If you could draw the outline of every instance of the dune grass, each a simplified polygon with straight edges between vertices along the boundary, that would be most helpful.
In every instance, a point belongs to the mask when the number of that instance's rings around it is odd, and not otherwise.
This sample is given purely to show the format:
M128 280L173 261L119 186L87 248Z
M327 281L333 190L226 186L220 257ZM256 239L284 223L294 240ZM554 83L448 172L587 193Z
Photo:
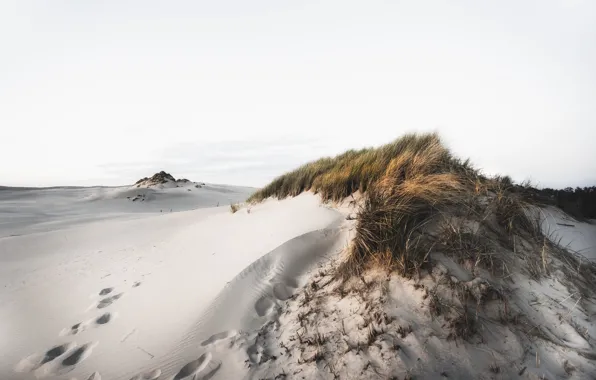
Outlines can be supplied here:
M441 141L440 136L433 134L409 134L382 147L348 151L333 158L324 158L304 165L293 171L279 177L249 198L249 202L258 202L269 197L286 198L308 190L319 194L324 201L340 201L358 191L364 194L363 202L357 216L356 233L346 259L338 272L349 276L359 274L372 264L400 272L404 276L413 276L427 263L431 252L438 251L460 255L459 259L466 259L495 268L497 255L492 253L496 247L508 246L508 250L515 251L515 239L542 245L545 239L532 215L532 200L526 194L523 186L515 185L508 176L486 177L467 161L454 157ZM544 251L522 258L532 262L533 274L538 277L546 268ZM454 215L477 222L481 227L474 232L450 222ZM456 244L448 239L458 239L460 243ZM432 233L433 227L440 231Z
M252 195L248 201L259 201L272 196L280 198L297 195L304 191L311 190L322 195L322 199L339 201L359 190L364 193L375 183L387 174L388 169L396 170L403 167L399 160L412 161L416 168L425 172L431 172L436 169L436 165L458 168L469 168L469 162L462 162L452 157L448 150L443 147L437 134L409 134L391 143L377 148L369 148L358 150L351 150L332 158L323 158L304 165L293 171L276 178L272 183ZM435 166L425 166L425 162L430 163Z
M448 339L468 340L484 327L477 313L491 300L497 300L506 310L493 322L510 323L524 317L521 313L511 314L508 310L509 283L518 271L537 281L553 273L564 273L557 279L568 287L570 293L586 299L592 297L596 274L596 264L564 248L541 229L541 207L549 198L528 183L516 185L509 176L487 177L466 161L454 157L435 134L409 135L384 146L348 152L333 158L324 158L305 165L276 179L270 184L252 195L250 201L257 202L270 197L282 198L297 195L304 191L312 191L321 195L323 201L343 201L358 190L363 196L356 203L359 207L355 220L355 233L344 255L330 271L337 283L337 295L342 298L350 291L355 291L363 301L362 292L369 292L373 283L365 280L367 269L379 269L413 279L418 284L430 278L432 286L426 288L431 318L442 316ZM472 281L463 281L450 275L434 262L443 260L439 254L446 255L475 277ZM315 297L306 288L303 306ZM364 345L371 345L376 335L371 331ZM364 310L372 310L368 299ZM543 331L535 326L528 331ZM378 288L383 290L383 279Z

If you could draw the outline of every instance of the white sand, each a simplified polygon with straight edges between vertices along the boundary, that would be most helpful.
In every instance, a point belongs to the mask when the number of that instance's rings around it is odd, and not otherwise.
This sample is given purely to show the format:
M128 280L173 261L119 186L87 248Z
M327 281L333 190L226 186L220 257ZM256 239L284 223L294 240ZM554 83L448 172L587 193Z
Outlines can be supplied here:
M372 273L354 287L362 290L342 294L330 274L333 262L352 237L354 222L344 217L354 211L346 207L336 209L321 205L317 196L306 194L281 201L270 200L231 214L227 201L225 207L156 214L155 207L176 203L180 209L198 207L202 198L191 198L178 188L149 189L143 205L126 199L137 189L91 189L76 202L77 213L56 212L44 223L5 220L3 231L18 231L20 236L0 238L0 380L45 378L70 380L189 379L333 379L336 373L343 379L400 379L410 375L428 379L509 379L592 379L595 372L596 300L575 292L561 272L538 281L514 270L509 278L497 278L481 272L494 286L510 288L508 315L521 314L523 318L508 325L489 321L498 321L505 305L498 299L478 310L479 330L471 341L449 340L448 320L430 315L428 290L442 282L444 288L434 288L448 299L450 286L457 283L475 293L484 285L477 275L443 255L433 254L433 277L420 282ZM543 227L554 239L594 259L594 225L569 220L556 210L545 210L549 217ZM96 216L89 203L113 204L114 214ZM223 187L213 191L226 201L243 193ZM58 209L69 210L67 200ZM146 207L143 213L131 207ZM210 205L215 198L201 204Z
M409 280L394 274L372 272L343 286L331 275L336 264L331 261L323 265L269 323L262 326L256 338L260 351L249 360L251 379L411 379L594 379L596 372L596 327L593 320L596 315L596 300L594 289L579 289L569 282L570 277L558 269L538 280L515 267L511 267L511 275L505 276L478 269L470 270L442 254L432 254L433 273L418 280ZM567 221L557 210L549 209L543 212L550 217L544 224L546 231L554 232L551 223L573 223L575 231L557 229L554 237L563 244L590 256L596 235L594 225ZM476 330L469 339L452 338L454 316L460 315L460 309L452 311L450 307L461 306L454 290L464 288L473 303L479 301L469 318ZM442 312L430 312L433 293L440 296ZM491 295L491 291L504 291L507 301Z
M133 218L147 213L174 212L206 207L227 206L231 203L244 201L248 195L255 190L251 188L208 184L197 188L195 183L190 182L176 187L164 188L160 186L152 188L139 188L135 186L113 187L64 188L30 189L0 188L0 237L53 230L79 224L85 221L120 218ZM139 197L136 201L132 201L135 197Z
M596 260L596 221L592 221L592 223L580 222L570 217L560 210L552 207L544 210L544 222L543 227L544 231L553 241L557 241L560 245L585 257L591 260Z
M95 371L104 379L129 379L140 373L159 369L162 379L172 377L189 364L183 371L195 372L218 369L218 379L236 378L246 371L243 362L227 361L207 344L261 324L280 298L287 298L301 283L301 275L323 255L331 251L338 242L339 232L319 230L333 226L344 216L319 204L318 197L306 194L283 202L272 201L232 214L227 207L154 215L128 220L106 219L46 232L28 233L24 227L21 236L0 238L0 379L65 378L88 379ZM67 351L60 356L40 366L47 351L58 345L66 345Z

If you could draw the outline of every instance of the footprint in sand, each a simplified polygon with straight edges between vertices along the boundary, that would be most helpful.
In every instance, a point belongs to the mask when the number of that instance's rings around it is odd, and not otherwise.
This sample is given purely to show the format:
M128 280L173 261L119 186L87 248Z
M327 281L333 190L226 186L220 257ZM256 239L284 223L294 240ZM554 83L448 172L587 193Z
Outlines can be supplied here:
M50 349L43 354L35 354L22 360L15 368L15 372L34 372L37 378L42 378L50 376L61 375L71 371L81 362L91 355L93 349L98 343L88 343L78 347L75 343L66 344L57 346Z
M196 375L204 369L208 365L212 358L212 353L205 353L195 360L188 363L180 369L180 371L174 376L173 380L180 380L194 377Z
M138 281L134 283L132 287L135 288L141 285L141 283L142 282Z
M114 302L122 297L123 293L120 293L115 295L107 297L99 301L97 305L97 309L102 309L108 307L114 303Z
M249 361L253 364L261 364L267 362L273 358L271 351L264 346L259 343L260 342L256 342L251 345L246 349L246 353Z
M274 306L274 303L269 296L264 296L260 298L259 298L255 304L255 310L258 316L261 317L267 315Z
M210 344L216 343L216 342L230 338L236 335L237 333L236 331L232 330L228 331L226 331L215 334L210 337L201 343L201 346L206 346Z
M114 289L113 287L110 287L102 289L99 293L100 296L104 296L110 294Z
M60 362L63 367L72 367L89 357L91 353L93 348L98 344L95 343L88 343L81 346L76 349Z
M162 373L160 369L155 369L155 370L148 372L147 371L144 375L143 373L143 380L154 380L158 379L161 375L161 373Z
M75 335L85 330L86 328L86 324L82 322L80 322L71 326L70 329L63 329L61 333L60 332L60 336L69 335Z
M299 285L292 279L285 278L278 282L274 283L271 290L272 294L270 295L265 295L258 299L255 305L255 311L257 312L258 316L262 317L270 313L270 312L275 306L277 301L284 301L291 298Z
M101 377L99 373L98 372L94 372L89 378L86 379L89 380L101 380Z
M22 359L14 368L15 372L32 372L36 370L45 364L50 362L54 360L73 348L76 346L72 343L64 344L52 347L43 354L35 354L31 355L26 358Z
M160 369L155 369L155 370L141 374L137 375L129 380L154 380L158 379L161 375L161 373L162 373Z
M283 301L288 299L292 297L296 288L290 285L285 283L280 282L273 285L273 295L279 300Z
M219 362L215 364L212 361L211 364L213 364L213 368L211 369L207 372L201 375L197 375L194 380L208 380L212 378L219 370L222 364L223 363Z
M109 323L112 318L112 314L108 312L95 319L95 324L98 325L103 325Z
M55 359L59 357L75 346L72 344L64 344L62 345L56 346L46 351L44 358L41 363L41 365L43 365L54 360Z
M72 335L76 335L86 330L91 326L96 327L107 324L114 318L115 314L107 312L100 316L85 322L80 322L75 324L69 328L63 329L59 336Z

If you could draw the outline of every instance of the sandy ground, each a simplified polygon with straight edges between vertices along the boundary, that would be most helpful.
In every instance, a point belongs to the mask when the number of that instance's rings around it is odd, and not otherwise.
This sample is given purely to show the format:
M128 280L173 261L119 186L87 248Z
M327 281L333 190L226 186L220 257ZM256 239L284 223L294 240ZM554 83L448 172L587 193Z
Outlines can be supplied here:
M183 211L192 209L221 206L227 206L231 203L244 201L249 194L253 192L254 188L205 184L197 188L194 182L171 188L139 188L135 186L113 187L98 187L76 188L70 187L39 189L0 188L0 237L53 230L79 224L88 221L119 218L133 218L153 213ZM138 196L137 200L131 201Z
M596 220L589 221L591 223L577 221L560 210L552 207L543 210L543 229L546 235L566 248L581 255L590 260L596 260Z
M0 380L45 378L70 380L229 379L375 379L379 378L470 379L594 379L596 332L593 322L596 314L596 301L588 294L580 295L560 272L537 281L517 271L502 279L483 272L470 271L442 254L433 254L433 274L417 281L372 272L343 289L332 275L335 262L354 234L351 208L322 205L318 197L309 193L281 201L271 200L230 213L229 202L241 197L243 189L210 189L212 198L205 199L184 189L146 189L145 202L132 202L127 197L136 196L139 189L51 189L54 198L36 209L30 204L22 218L4 219L0 246ZM500 300L485 300L476 313L476 331L469 340L450 339L454 321L429 312L432 295L440 293L448 300L453 289L466 289L472 296L484 289L509 289L507 306ZM543 230L553 239L589 260L596 259L596 225L571 220L555 209L546 209ZM5 196L3 205L10 204L15 215L28 197ZM94 215L100 204L112 204L113 214ZM41 213L44 208L53 210L46 219L30 218ZM184 212L159 212L167 203ZM76 197L75 212L67 206ZM224 207L209 207L215 202L225 203Z
M343 284L332 275L337 265L332 258L324 263L311 275L307 284L299 289L270 320L258 330L256 340L262 348L248 360L251 379L561 379L594 379L596 372L596 301L593 290L576 288L570 281L569 275L557 270L539 279L513 266L507 277L465 266L440 253L432 254L432 273L413 280L374 270ZM595 259L596 225L574 221L555 209L544 209L543 231L562 245L582 254L585 260ZM464 291L472 305L472 312L464 319L461 313L461 300L458 295Z
M216 370L218 379L237 378L247 371L243 361L227 360L208 348L208 344L261 324L278 302L299 287L303 273L338 245L340 234L335 227L344 216L335 211L320 205L317 197L307 194L290 200L266 202L250 209L244 208L234 214L226 207L147 215L130 219L105 219L37 233L35 227L22 227L21 236L0 238L0 379L32 379L36 378L87 379L96 372L104 379L129 379L140 374L149 377L161 373L161 378L186 378L185 371Z

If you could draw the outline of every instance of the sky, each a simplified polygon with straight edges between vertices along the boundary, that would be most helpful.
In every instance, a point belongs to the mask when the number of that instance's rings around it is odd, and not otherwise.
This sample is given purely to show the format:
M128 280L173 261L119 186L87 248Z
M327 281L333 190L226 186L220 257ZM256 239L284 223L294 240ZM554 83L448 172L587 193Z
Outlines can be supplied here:
M529 179L541 187L596 186L596 2L590 0L492 1L338 1L282 0L154 1L1 0L0 9L0 186L125 185L161 170L197 181L262 187L273 178L308 161L349 149L384 144L408 132L438 131L456 155L469 159L488 174L504 173L519 181Z

